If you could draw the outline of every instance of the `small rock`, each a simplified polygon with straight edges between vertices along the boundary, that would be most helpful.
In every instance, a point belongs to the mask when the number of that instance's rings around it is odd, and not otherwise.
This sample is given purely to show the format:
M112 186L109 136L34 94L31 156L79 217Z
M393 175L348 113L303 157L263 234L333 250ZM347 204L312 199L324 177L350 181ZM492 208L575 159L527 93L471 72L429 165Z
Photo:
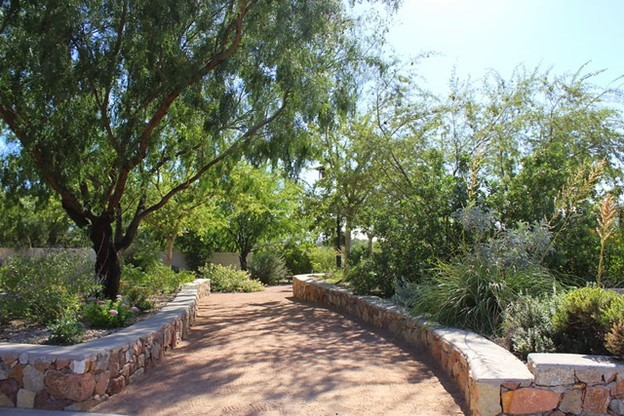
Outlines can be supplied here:
M44 374L31 365L27 365L24 369L23 376L23 384L24 388L28 390L36 393L44 389Z
M83 374L66 374L56 371L51 370L46 373L44 380L45 384L49 393L58 398L65 399L69 399L78 402L84 401L92 395L95 388L95 375L91 372Z
M624 400L611 400L610 404L609 405L609 409L619 415L623 415L624 413Z
M597 369L589 368L590 369L576 370L575 373L576 377L580 382L588 384L598 384L603 382L603 376L602 372L598 371Z
M60 370L64 368L69 367L70 363L70 360L61 359L57 359L55 362L55 368L58 370Z
M521 388L517 390L502 393L503 412L513 414L526 414L547 412L557 408L561 395L551 391L532 388Z
M27 353L23 353L19 355L19 362L23 365L29 364L28 363L28 355Z
M109 384L107 391L109 395L113 395L118 393L122 390L125 385L125 380L124 376L117 376L119 377L111 378Z
M582 410L583 402L583 390L579 389L575 389L567 391L563 395L563 397L559 405L559 409L567 413L576 414L580 414Z
M9 398L13 403L16 403L17 393L19 389L19 385L17 381L11 378L0 381L0 394L2 394Z
M62 410L73 402L69 400L58 399L49 395L45 390L38 393L35 398L35 403L34 407L38 409L55 410Z
M70 367L71 371L76 374L84 374L87 366L86 361L87 360L76 360L71 362Z
M0 407L15 407L15 402L9 398L9 397L2 393L0 393Z
M107 371L99 373L96 376L96 383L95 390L94 390L97 395L103 395L106 391L108 387L110 379L110 371L107 370Z
M25 389L19 389L17 396L17 402L16 406L19 408L33 408L34 406L35 397L36 393Z
M592 387L587 387L586 392L583 408L583 413L592 414L606 414L609 403L610 398L609 393L609 388L602 386L596 386Z
M144 375L144 368L138 368L129 378L129 384L133 384L134 383Z

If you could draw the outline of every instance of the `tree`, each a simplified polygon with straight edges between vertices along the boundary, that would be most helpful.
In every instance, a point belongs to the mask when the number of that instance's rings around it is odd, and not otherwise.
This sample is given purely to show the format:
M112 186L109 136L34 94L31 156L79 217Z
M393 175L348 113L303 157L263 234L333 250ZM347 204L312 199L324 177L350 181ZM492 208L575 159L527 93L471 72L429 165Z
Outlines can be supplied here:
M348 35L351 21L345 18L344 6L340 0L297 1L223 0L160 0L156 2L139 2L100 0L85 2L76 0L41 4L7 0L0 3L0 118L8 132L8 139L19 144L22 165L37 173L29 181L46 183L59 197L65 211L78 226L87 230L96 254L96 273L103 281L105 295L113 299L119 290L120 271L119 260L134 238L141 222L224 160L243 155L256 161L281 157L297 166L297 155L306 154L306 124L330 122L334 113L351 108L352 75L357 47ZM175 169L177 181L156 201L147 203L152 176Z
M247 270L247 257L264 242L274 242L292 230L296 206L295 202L300 189L288 180L282 179L275 174L261 169L256 169L246 165L242 165L229 176L230 185L227 190L227 194L219 204L222 227L228 235L239 255L241 270Z

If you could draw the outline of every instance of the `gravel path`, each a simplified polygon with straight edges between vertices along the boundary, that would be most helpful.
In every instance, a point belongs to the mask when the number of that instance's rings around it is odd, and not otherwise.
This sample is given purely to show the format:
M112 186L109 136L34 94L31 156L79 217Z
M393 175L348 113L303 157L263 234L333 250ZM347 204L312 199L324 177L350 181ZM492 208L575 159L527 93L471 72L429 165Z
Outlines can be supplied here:
M428 358L368 326L353 321L338 313L293 300L290 286L276 286L261 292L246 294L211 294L200 303L198 320L182 346L168 353L163 366L151 370L150 375L92 410L93 412L138 415L246 415L250 416L305 415L464 415L465 406L459 390L438 370L427 367Z

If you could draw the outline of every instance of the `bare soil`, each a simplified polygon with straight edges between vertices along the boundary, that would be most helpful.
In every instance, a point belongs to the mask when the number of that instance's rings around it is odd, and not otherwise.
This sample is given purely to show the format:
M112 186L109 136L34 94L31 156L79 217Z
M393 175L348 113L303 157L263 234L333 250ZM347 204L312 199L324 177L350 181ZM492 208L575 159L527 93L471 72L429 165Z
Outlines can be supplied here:
M338 313L291 299L291 286L276 286L261 292L242 294L213 294L200 301L198 318L189 336L180 347L168 353L164 365L150 370L147 376L90 411L95 412L140 415L246 415L253 416L302 415L457 415L468 414L461 394L454 384L431 364L429 357L364 324L356 322Z

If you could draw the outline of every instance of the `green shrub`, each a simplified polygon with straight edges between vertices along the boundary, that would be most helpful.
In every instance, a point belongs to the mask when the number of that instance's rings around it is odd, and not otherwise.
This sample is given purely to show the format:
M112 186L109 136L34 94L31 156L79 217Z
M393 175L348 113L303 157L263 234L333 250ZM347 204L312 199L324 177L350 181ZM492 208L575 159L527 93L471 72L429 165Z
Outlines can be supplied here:
M356 265L350 268L346 275L346 279L356 294L365 295L370 294L388 298L394 294L395 290L395 280L393 276L387 273L387 269L380 267L382 263L374 258L364 258Z
M553 318L553 322L556 330L556 340L559 351L583 354L607 354L604 339L606 334L611 328L612 320L615 315L615 310L621 306L621 296L612 291L594 287L587 287L570 291L563 298Z
M46 325L62 318L67 310L76 310L80 305L85 297L97 291L99 286L94 276L94 264L82 254L67 252L57 252L35 257L15 256L9 260L5 266L0 269L0 292L4 292L1 309L4 319L15 318L25 319Z
M557 306L561 300L561 296L555 294L551 296L531 297L532 296L520 297L504 311L502 326L502 335L507 348L524 361L528 354L535 352L543 353L556 351L554 338L555 329L553 323L553 319Z
M232 267L227 267L219 265L208 264L198 269L198 271L202 276L211 280L211 291L216 292L250 292L261 291L264 287L260 282L253 280L248 272L239 270Z
M319 247L314 247L309 254L312 267L312 272L317 273L329 273L337 270L336 263L336 250L331 247L321 246Z
M307 274L312 272L312 264L310 254L315 246L313 243L305 241L304 242L288 241L284 246L283 253L287 269L294 275L301 274Z
M122 292L127 292L131 289L138 288L150 294L163 293L171 293L177 290L181 284L192 282L195 278L194 273L187 271L181 271L177 272L162 264L152 264L146 271L139 267L127 264L122 267L121 288Z
M139 312L137 308L133 310L131 305L124 301L119 295L117 300L113 301L109 299L105 300L89 301L84 307L82 313L84 323L89 327L102 329L123 327L129 324L131 319Z
M502 320L502 312L522 295L536 295L553 292L556 282L542 266L532 266L521 269L503 268L483 260L477 254L459 258L452 262L440 264L429 280L422 284L408 285L406 290L402 290L402 300L413 307L415 313L424 314L443 325L457 326L489 336L498 334Z
M154 308L154 301L150 300L147 292L141 289L137 288L133 288L126 291L125 299L130 306L134 306L138 308L141 312L145 312L150 310Z
M72 311L67 313L64 317L58 320L49 326L48 327L51 333L47 341L48 344L55 345L70 345L80 343L84 330L77 318L75 312Z
M624 360L624 317L622 320L615 322L612 326L610 330L605 337L605 345L608 352L622 360Z
M254 254L252 262L249 268L250 273L252 278L258 280L264 284L269 285L276 284L287 279L291 276L290 273L286 267L284 258L281 254L270 251L263 251Z

